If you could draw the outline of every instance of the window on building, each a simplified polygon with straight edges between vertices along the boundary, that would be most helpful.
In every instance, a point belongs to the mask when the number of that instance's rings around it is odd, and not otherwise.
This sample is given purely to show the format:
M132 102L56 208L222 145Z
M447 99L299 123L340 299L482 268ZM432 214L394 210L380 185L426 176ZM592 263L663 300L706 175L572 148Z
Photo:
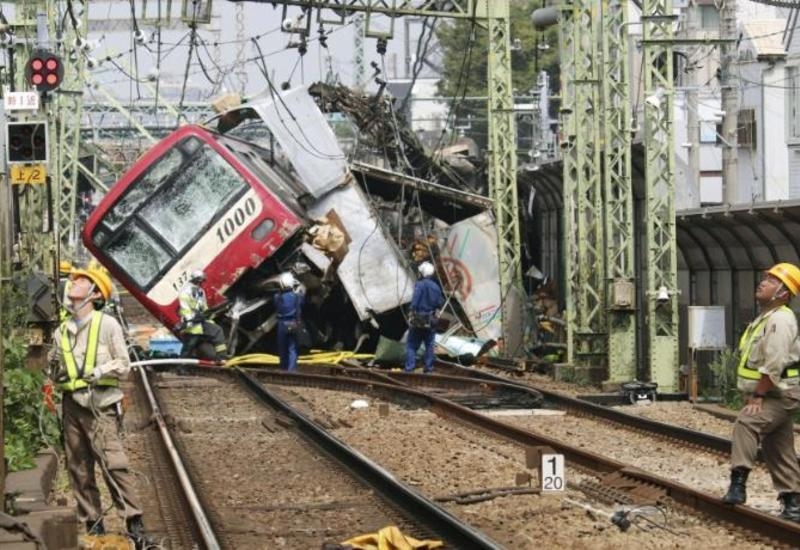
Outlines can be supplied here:
M699 142L705 144L718 144L718 129L717 124L713 121L699 121Z
M752 107L738 110L737 121L737 142L739 146L746 147L752 149L756 149L756 128L755 111Z
M700 16L701 28L704 30L714 30L719 29L720 25L719 10L715 5L702 5L698 6L700 11Z
M787 72L786 85L788 89L787 98L787 110L789 126L789 136L791 140L800 140L800 68L796 66L791 66L786 69Z

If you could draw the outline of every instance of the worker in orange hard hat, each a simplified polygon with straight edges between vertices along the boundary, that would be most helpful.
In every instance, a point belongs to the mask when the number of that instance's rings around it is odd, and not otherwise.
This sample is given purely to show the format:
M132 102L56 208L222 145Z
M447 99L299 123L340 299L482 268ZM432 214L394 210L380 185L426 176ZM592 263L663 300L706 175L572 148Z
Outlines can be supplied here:
M800 469L795 452L793 415L800 407L800 343L797 318L787 304L800 290L800 268L790 263L779 263L766 271L755 292L755 297L760 307L760 314L747 327L739 342L738 387L746 395L746 404L738 415L733 431L731 459L730 488L722 500L728 504L743 504L746 500L746 482L750 471L755 465L759 444L782 505L781 519L800 523Z
M55 331L49 358L54 367L51 374L57 388L62 391L62 425L68 473L77 505L78 518L85 523L87 535L104 535L103 508L95 477L95 465L99 465L114 503L124 516L128 533L141 549L149 540L144 531L142 513L134 487L134 479L119 431L121 420L123 394L118 382L129 374L130 364L122 327L114 316L104 313L103 307L111 295L113 287L110 277L104 272L96 269L76 269L71 272L71 283L68 294L70 315Z

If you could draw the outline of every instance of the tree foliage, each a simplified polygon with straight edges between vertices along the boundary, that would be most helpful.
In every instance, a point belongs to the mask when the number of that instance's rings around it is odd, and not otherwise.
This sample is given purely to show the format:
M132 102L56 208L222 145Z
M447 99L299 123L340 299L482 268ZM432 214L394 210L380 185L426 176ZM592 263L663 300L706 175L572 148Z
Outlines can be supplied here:
M438 86L440 95L447 97L474 96L485 96L487 92L488 42L487 31L464 19L444 20L438 26L436 35L443 52L443 74ZM511 60L513 88L519 94L527 94L536 84L536 69L547 71L554 87L558 79L559 61L557 51L557 28L553 27L543 31L537 31L530 20L532 11L541 6L541 0L513 0L511 4L511 28L512 56Z
M438 85L439 96L451 98L456 108L456 125L468 126L467 134L484 148L487 138L486 119L486 100L460 101L462 97L486 97L488 92L488 40L487 31L467 19L443 20L438 26L436 35L443 52L443 73ZM512 83L515 96L529 96L537 86L537 72L546 71L550 77L551 90L558 89L559 63L557 43L558 38L557 27L552 27L543 31L536 31L531 21L531 12L542 5L541 0L512 0L510 7L511 32L510 37L512 45L511 57Z
M6 285L2 287L3 297L3 328L1 349L3 354L4 362L3 390L4 450L9 471L16 471L34 467L34 456L46 445L57 441L59 430L58 421L54 414L44 407L42 387L44 382L44 374L25 368L27 345L17 331L25 326L27 306L27 295L15 289L23 285Z

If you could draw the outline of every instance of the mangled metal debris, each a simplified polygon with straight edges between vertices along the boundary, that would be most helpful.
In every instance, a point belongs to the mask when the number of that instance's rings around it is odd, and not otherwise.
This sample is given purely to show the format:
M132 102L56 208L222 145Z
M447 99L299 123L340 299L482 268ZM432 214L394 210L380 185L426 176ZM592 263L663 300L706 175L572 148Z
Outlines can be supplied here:
M281 94L269 93L229 110L203 127L183 127L157 145L131 168L93 213L83 234L87 246L154 315L171 329L177 322L177 295L184 278L192 269L203 268L207 274L210 306L224 305L225 315L218 318L229 334L231 348L238 353L271 349L275 313L268 294L276 288L276 274L290 268L305 287L308 299L304 314L316 347L353 347L366 336L373 349L380 334L398 340L406 329L404 307L410 301L415 280L413 264L430 258L439 268L453 326L486 340L498 340L503 334L499 312L500 305L520 311L524 296L499 296L497 240L488 199L475 193L452 169L431 159L408 130L395 128L374 108L371 119L353 106L352 96L317 87L314 96L303 86ZM346 157L319 103L330 109L349 101L347 112L372 139L394 141L385 151L404 150L405 162L414 175L402 172L399 156L381 166ZM513 322L523 323L522 315L512 316ZM147 213L158 210L160 222ZM516 350L522 342L505 342ZM184 197L178 201L165 190Z

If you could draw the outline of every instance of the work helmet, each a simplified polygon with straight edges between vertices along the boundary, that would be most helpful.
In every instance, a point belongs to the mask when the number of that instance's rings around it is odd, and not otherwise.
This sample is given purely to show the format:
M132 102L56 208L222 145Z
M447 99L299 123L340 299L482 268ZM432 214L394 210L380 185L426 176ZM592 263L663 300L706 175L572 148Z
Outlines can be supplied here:
M81 277L85 277L92 281L96 288L102 295L105 300L108 300L111 295L113 286L111 279L105 272L98 269L75 269L70 274L70 278L73 280Z
M190 281L194 283L200 283L206 280L206 275L204 271L200 269L197 269L191 272Z
M434 266L429 262L426 261L421 263L418 267L418 271L421 277L425 278L432 277L435 271Z
M282 289L287 290L292 289L297 283L297 282L294 276L291 272L283 272L279 277L279 282Z
M778 263L768 270L767 273L779 279L793 295L797 295L798 291L800 291L800 268L790 263Z
M67 275L68 274L73 270L73 266L72 263L67 260L61 260L59 263L59 273L63 275Z

